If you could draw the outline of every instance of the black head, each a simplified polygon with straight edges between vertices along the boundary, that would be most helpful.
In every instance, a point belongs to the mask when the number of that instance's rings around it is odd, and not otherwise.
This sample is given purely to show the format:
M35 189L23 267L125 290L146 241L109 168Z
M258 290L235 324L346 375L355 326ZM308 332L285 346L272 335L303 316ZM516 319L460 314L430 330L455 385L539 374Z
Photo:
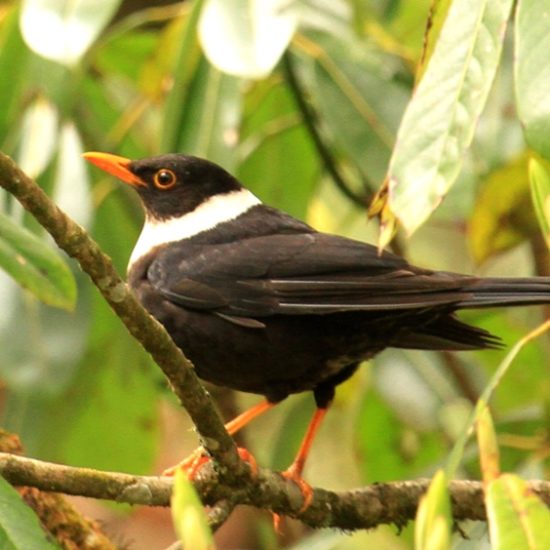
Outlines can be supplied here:
M141 198L148 216L157 219L164 219L181 216L192 211L209 198L215 195L225 194L242 188L239 182L221 167L209 161L196 157L179 154L171 154L133 161L109 153L84 153L85 158L125 182L133 186Z

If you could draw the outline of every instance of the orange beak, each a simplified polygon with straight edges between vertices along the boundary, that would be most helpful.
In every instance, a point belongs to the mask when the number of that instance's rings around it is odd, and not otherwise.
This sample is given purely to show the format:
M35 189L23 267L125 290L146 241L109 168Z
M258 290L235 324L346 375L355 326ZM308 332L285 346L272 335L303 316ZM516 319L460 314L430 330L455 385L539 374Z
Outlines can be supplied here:
M132 160L122 157L107 153L97 152L88 152L81 155L87 160L108 173L118 178L124 182L133 186L146 186L147 184L127 168Z

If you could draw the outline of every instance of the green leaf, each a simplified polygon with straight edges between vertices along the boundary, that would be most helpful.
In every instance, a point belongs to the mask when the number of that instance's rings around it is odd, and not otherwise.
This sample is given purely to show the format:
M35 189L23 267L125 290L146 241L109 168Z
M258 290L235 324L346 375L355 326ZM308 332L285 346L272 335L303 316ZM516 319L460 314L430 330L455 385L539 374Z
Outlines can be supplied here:
M199 22L199 36L206 55L212 64L222 71L246 78L261 78L267 76L275 66L292 38L298 22L297 14L292 5L284 0L207 0Z
M534 494L529 490L525 482L517 476L512 474L503 474L489 485L485 497L491 542L493 550L508 550L512 549L539 550L550 548L550 512L545 504Z
M415 549L420 550L446 550L451 548L451 529L452 523L450 497L447 487L447 480L443 471L439 470L435 475L430 484L428 491L421 499L417 513L415 531Z
M17 224L9 217L0 212L0 266L12 276L19 284L32 292L38 298L47 304L66 309L73 309L76 299L76 284L73 276L69 268L59 255L34 234Z
M45 533L40 526L37 516L33 512L22 500L20 496L12 486L0 476L0 548L7 550L44 550L58 548L58 546L50 542L47 538Z
M95 0L74 0L70 2L63 0L24 0L21 13L20 23L23 36L29 47L39 55L62 64L71 66L76 64L109 21L119 6L122 0L103 0L99 3Z
M550 97L548 93L550 86L550 60L548 54L550 47L550 34L548 28L549 5L547 0L519 0L515 28L515 46L516 68L515 83L518 114L523 126L527 142L534 150L547 159L550 159Z
M182 543L183 549L204 550L213 550L215 547L213 538L203 506L192 484L188 479L183 470L179 469L176 471L173 495L171 501L172 517L175 529Z
M539 224L547 244L550 248L550 175L543 163L532 157L529 163L529 174L532 199Z
M487 98L499 60L505 30L513 0L455 0L449 11L428 65L403 118L389 168L389 205L409 233L415 231L439 204L459 174L464 153L472 139L476 123Z

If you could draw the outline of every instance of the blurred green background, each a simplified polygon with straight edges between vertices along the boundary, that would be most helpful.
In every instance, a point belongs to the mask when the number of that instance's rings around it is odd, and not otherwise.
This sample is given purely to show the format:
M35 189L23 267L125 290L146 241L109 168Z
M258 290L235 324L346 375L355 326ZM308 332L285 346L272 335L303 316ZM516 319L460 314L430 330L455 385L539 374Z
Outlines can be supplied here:
M263 13L259 6L255 27L246 1L210 1L197 22L201 2L81 1L29 1L0 3L0 144L70 215L90 231L122 273L143 221L139 205L129 190L84 164L80 153L89 150L107 151L132 158L177 151L207 157L237 175L261 199L311 223L315 228L375 243L379 229L376 221L367 222L366 206L384 181L400 121L411 95L423 49L431 2L427 0L303 0ZM45 305L0 271L0 361L2 426L21 435L27 455L68 464L142 474L160 472L196 445L192 429L156 368L73 263L69 261L79 295L71 312ZM444 462L475 401L507 350L452 354L387 350L338 389L336 401L315 444L305 476L312 485L344 490L374 482L431 476ZM414 263L436 269L505 276L550 274L548 253L531 204L527 170L528 150L514 100L514 43L510 27L486 107L476 124L472 144L463 156L461 173L439 209L409 239L400 231L392 246ZM504 469L544 479L548 462L548 342L543 337L523 350L497 391L492 402ZM245 510L237 513L216 535L220 548L302 549L412 548L410 527L399 534L391 527L350 535L326 530L312 534L296 523L288 522L283 539L273 535L268 515ZM282 469L292 460L314 405L311 395L293 396L251 426L244 437L261 465ZM136 550L162 548L172 540L169 513L78 502L85 511L105 520L109 532ZM468 313L460 316L501 336L508 346L543 320L540 307ZM0 194L0 212L38 235L46 247L54 247L34 221L5 192ZM225 417L260 399L213 389ZM487 548L483 525L463 525L471 540L456 539L456 549ZM460 474L474 479L480 475L473 445L467 452ZM438 27L437 9L429 20ZM442 11L448 2L434 3Z

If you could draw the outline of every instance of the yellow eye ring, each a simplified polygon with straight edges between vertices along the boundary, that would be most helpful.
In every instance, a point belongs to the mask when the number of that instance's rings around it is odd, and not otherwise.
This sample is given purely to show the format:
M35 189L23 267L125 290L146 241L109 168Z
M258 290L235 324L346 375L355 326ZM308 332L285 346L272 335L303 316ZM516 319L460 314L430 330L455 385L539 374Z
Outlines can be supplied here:
M177 180L175 173L171 170L163 168L159 170L154 174L153 183L158 189L165 190L172 188L176 184Z

